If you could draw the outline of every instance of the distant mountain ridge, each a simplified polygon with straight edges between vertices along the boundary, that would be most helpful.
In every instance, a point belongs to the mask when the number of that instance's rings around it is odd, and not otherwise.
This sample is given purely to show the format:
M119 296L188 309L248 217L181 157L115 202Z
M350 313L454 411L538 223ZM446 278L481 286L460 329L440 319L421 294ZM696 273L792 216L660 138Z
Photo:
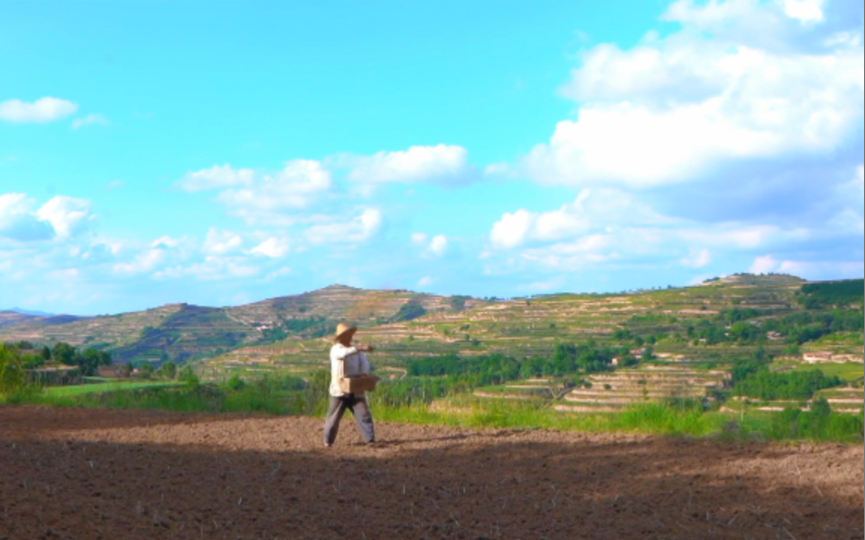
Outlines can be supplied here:
M25 315L29 315L39 317L53 317L55 314L40 311L23 309L23 308L14 307L5 311L10 311Z
M194 358L223 353L241 346L272 343L290 337L315 338L329 334L340 320L370 326L400 320L407 320L433 312L458 311L482 304L487 301L461 296L440 296L403 290L365 290L342 285L331 286L301 294L274 298L235 307L219 308L177 303L137 312L84 318L69 316L39 317L17 314L0 317L0 340L51 344L63 341L79 347L94 347L111 351L117 362L141 360L160 362L169 359L180 362Z
M78 318L73 316L61 316L39 311L27 310L16 307L5 310L0 310L0 327L15 325L23 322L32 321L40 318L44 324L52 324L48 319L54 319L54 324L61 324L65 322L72 322L68 317ZM65 319L56 319L62 317Z
M407 354L500 353L511 355L550 355L558 343L589 339L608 340L616 332L625 329L648 336L670 334L688 335L724 310L750 310L759 325L759 317L799 313L806 309L803 286L815 286L795 276L746 274L711 279L698 286L600 294L557 293L502 300L428 294L403 290L367 290L338 284L301 294L273 298L239 306L220 308L177 303L137 312L84 318L72 316L37 317L9 311L0 313L0 341L28 341L42 346L64 341L78 347L93 347L111 352L116 362L139 361L155 362L223 358L227 361L258 356L269 358L309 356L310 361L319 358L338 322L345 321L362 326L364 339L381 345L378 356ZM863 289L861 280L843 280L856 291ZM862 309L862 293L855 293L855 303ZM815 297L808 302L827 302Z

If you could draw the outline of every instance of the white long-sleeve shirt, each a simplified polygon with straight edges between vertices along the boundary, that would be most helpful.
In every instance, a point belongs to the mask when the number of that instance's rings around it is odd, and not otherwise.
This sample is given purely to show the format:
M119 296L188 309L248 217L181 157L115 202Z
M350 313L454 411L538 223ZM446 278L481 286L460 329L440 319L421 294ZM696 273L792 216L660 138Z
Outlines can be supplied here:
M369 374L371 370L369 362L365 354L354 347L347 347L341 343L337 343L332 346L330 353L331 373L331 381L329 389L330 394L335 397L340 397L346 394L340 389L340 381L342 377L364 374Z

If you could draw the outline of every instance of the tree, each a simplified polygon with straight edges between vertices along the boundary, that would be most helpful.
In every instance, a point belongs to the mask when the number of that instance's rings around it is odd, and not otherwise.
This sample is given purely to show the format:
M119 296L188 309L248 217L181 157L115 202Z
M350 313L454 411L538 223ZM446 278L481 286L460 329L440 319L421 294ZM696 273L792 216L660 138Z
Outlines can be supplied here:
M174 379L177 375L177 366L174 362L169 360L163 363L159 371L161 376L167 379Z
M139 367L140 371L144 376L148 377L152 376L152 375L154 371L154 367L151 363L147 362L145 362Z
M96 374L100 366L111 364L112 360L110 354L103 351L99 351L93 348L88 348L82 353L76 353L74 357L75 364L79 365L82 375L91 376Z
M653 350L653 348L651 345L647 345L644 349L642 355L642 360L644 361L648 361L654 359L655 357Z
M196 375L191 367L187 365L182 368L179 373L179 379L191 386L196 386L200 383L199 379Z
M62 364L67 365L76 365L75 357L76 349L67 343L61 342L55 345L51 355L53 359Z
M244 380L237 374L235 374L227 381L226 385L230 390L234 391L238 391L244 388L245 384Z
M0 343L0 393L7 394L20 389L26 385L26 371L24 365L22 356L17 348L4 343Z

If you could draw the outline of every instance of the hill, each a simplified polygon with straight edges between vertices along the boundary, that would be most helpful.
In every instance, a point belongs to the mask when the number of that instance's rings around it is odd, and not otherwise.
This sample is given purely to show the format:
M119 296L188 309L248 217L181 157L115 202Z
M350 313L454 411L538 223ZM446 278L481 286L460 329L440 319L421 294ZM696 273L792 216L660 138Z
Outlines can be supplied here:
M669 341L677 334L687 339L689 327L712 321L725 311L733 310L754 315L757 319L805 311L796 300L805 281L795 277L779 275L761 276L742 275L709 282L699 286L612 294L553 294L468 305L463 311L443 310L409 320L387 322L363 329L361 338L378 346L377 358L385 362L407 357L454 353L469 355L497 353L520 357L552 355L558 343L585 341L638 343L653 338L656 343L659 336ZM235 350L215 362L270 359L276 362L296 362L313 361L327 345L323 340L298 337L266 346ZM664 343L657 349L671 353L681 353L683 343Z
M40 317L23 313L13 310L6 310L4 311L0 311L0 327L10 326L33 320Z
M862 356L862 328L855 323L862 311L863 280L811 283L789 275L740 275L707 281L699 286L607 294L552 294L495 301L459 296L440 296L401 290L366 290L336 284L316 291L227 308L172 304L139 312L87 318L60 316L41 318L10 313L0 314L0 340L52 345L59 342L111 351L116 362L205 360L215 370L242 368L256 370L320 363L336 323L345 319L362 327L361 339L378 345L378 363L399 366L408 358L452 353L465 356L499 354L517 357L551 357L560 344L589 342L631 348L637 357L648 347L651 353L678 363L717 361L751 355L758 347L778 356L800 346L805 351ZM827 327L837 314L848 327Z
M298 295L281 297L235 307L219 308L180 304L170 304L145 311L86 318L63 316L41 318L17 314L6 316L10 322L0 328L0 341L27 341L41 345L52 345L59 342L111 351L116 362L137 361L161 362L170 359L178 362L215 355L246 345L260 345L288 339L313 339L329 334L338 321L349 320L366 326L370 326L411 319L430 313L460 311L486 302L462 297L446 297L400 290L365 290L338 285Z
M7 311L11 311L27 315L31 315L39 317L51 317L55 315L55 314L40 311L32 310L28 310L16 307L11 308Z

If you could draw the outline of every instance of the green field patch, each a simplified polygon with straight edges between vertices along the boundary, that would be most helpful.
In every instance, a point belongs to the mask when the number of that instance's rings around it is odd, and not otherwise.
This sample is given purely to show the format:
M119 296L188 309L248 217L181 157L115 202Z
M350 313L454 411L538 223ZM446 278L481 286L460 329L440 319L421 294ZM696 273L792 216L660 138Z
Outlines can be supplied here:
M862 363L851 362L846 363L832 363L810 364L799 364L792 369L795 371L805 371L818 369L824 373L827 377L837 376L841 379L848 382L852 382L863 378L865 368Z
M837 399L860 399L860 402L865 397L865 393L863 393L863 388L851 388L829 389L820 390L814 395L821 397Z
M164 388L181 385L185 384L181 382L133 381L124 381L122 382L108 382L89 384L63 386L47 387L42 390L47 397L69 397L87 395L85 394L112 392L145 388Z
M518 385L492 385L477 388L474 393L501 395L502 397L517 396L527 398L552 399L554 396L552 389L544 386L536 386L522 387Z

